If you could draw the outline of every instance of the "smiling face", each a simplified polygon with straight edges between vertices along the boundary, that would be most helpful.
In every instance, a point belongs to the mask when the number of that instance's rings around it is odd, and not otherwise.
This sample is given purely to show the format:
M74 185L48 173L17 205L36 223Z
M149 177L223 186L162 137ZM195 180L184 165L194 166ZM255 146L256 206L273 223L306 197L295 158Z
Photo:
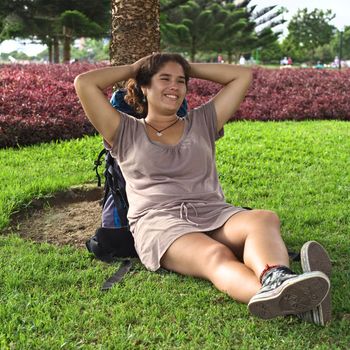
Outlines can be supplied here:
M181 65L171 61L164 64L152 78L150 86L142 87L143 93L147 97L148 105L148 111L150 115L162 114L167 115L176 114L182 103L185 97L187 89L184 71Z

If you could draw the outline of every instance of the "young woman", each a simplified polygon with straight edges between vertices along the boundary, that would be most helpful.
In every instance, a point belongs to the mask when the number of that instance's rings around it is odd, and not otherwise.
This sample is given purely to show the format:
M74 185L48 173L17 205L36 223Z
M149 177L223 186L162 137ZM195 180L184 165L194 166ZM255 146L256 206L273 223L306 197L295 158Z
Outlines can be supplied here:
M317 307L327 295L329 288L329 280L323 272L313 271L297 275L290 270L288 254L280 233L279 217L273 212L265 210L246 210L226 203L218 180L215 162L215 141L223 135L223 127L238 108L251 82L252 74L249 68L225 64L190 64L178 54L162 54L158 53L143 58L130 65L98 69L79 75L75 81L75 88L88 118L103 137L120 166L127 183L126 190L130 206L128 216L131 231L135 240L135 246L142 263L150 270L154 271L161 267L186 275L196 276L211 281L216 287L238 301L248 303L250 312L262 318L271 318L282 315L301 313ZM183 120L176 114L186 95L189 77L204 79L222 84L222 88L212 100L189 113ZM114 109L103 94L103 90L119 81L128 81L126 101L146 118L139 120Z

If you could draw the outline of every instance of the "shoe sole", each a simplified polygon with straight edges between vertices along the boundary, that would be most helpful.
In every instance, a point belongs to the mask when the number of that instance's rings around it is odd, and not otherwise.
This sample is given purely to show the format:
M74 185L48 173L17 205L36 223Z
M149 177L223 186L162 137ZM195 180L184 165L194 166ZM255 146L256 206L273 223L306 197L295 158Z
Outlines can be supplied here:
M323 273L319 271L315 271L305 274L299 275L286 281L280 286L271 292L263 293L255 295L250 301L248 305L249 311L254 315L263 319L269 319L281 316L302 313L313 309L323 301L329 291L330 283L328 277Z
M329 278L331 274L332 266L329 256L327 252L322 245L314 241L306 242L301 249L300 255L301 261L301 265L304 272L319 271L324 272ZM319 325L324 326L331 321L332 308L331 303L331 292L329 291L326 297L322 302L322 303L312 310L308 312L311 314L307 315L305 320Z
M319 271L324 272L329 278L331 274L332 265L328 254L322 245L315 241L310 241L305 243L301 249L300 255L301 263L304 272Z

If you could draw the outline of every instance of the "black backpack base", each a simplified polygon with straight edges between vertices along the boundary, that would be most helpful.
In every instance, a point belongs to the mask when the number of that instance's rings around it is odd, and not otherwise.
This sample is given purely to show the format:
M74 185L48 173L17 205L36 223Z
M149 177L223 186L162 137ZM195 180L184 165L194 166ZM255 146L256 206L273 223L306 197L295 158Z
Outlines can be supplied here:
M105 228L101 227L96 230L95 235L86 242L86 246L89 252L93 254L96 258L105 262L110 263L118 260L118 258L131 258L138 257L134 245L134 240L132 235L127 227L115 228Z

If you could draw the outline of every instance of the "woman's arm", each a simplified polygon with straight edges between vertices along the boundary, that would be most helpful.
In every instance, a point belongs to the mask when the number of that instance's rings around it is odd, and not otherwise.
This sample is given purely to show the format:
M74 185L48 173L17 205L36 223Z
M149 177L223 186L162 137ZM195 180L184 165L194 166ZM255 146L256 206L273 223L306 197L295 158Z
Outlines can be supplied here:
M213 81L224 85L217 95L213 99L214 104L217 115L217 126L218 132L223 126L229 120L238 108L248 89L252 78L252 73L250 68L226 64L211 64L191 63L191 77Z
M127 80L136 76L139 68L145 58L143 58L133 64L129 65L103 68L90 71L79 75L75 78L74 85L78 96L85 112L88 118L94 126L109 144L112 145L114 136L120 123L120 114L117 110L113 108L104 94L103 90L113 85L117 82Z

